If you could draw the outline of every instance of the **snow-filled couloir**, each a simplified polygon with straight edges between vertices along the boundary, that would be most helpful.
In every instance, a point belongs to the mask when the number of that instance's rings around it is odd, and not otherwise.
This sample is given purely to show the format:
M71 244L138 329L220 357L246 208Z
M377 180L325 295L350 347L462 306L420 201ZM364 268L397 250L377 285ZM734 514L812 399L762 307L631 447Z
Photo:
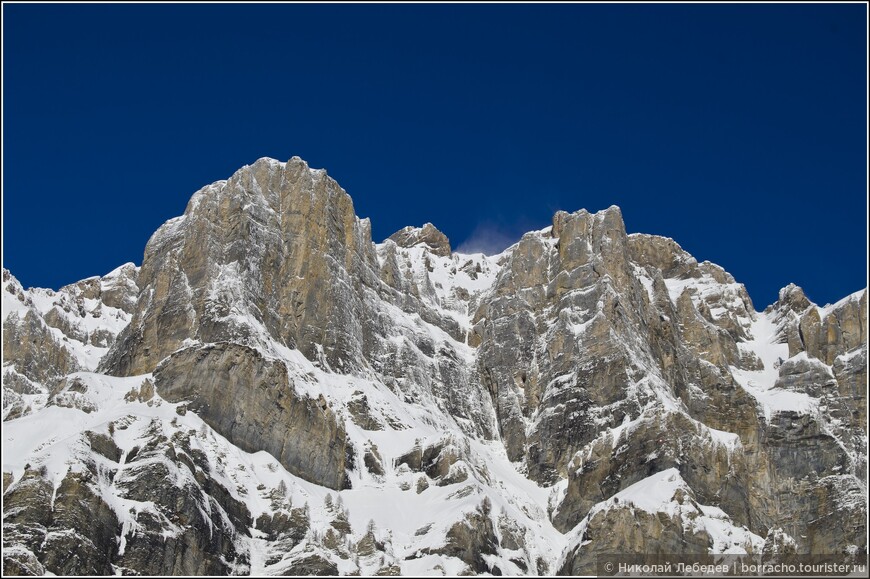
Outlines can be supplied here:
M498 256L457 254L433 224L403 229L381 243L372 242L370 222L355 215L350 197L332 178L295 157L286 163L264 158L194 193L184 215L166 222L148 241L140 268L128 264L101 278L90 278L59 290L25 289L3 270L3 397L4 571L9 574L557 574L594 573L596 557L604 553L764 553L787 547L797 553L866 554L866 290L823 308L811 303L797 286L784 287L776 304L757 312L744 287L718 265L696 261L669 238L626 232L620 210L557 212L550 227L528 233Z

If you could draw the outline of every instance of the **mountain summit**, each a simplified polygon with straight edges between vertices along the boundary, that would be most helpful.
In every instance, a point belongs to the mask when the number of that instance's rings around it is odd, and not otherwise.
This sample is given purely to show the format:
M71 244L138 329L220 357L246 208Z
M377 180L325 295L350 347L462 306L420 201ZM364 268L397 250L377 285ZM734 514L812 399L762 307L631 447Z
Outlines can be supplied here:
M459 254L432 224L402 229L380 244L372 242L370 221L356 217L351 198L328 174L295 157L285 163L264 158L194 193L183 215L165 222L147 242L141 266L131 264L58 290L24 289L9 271L3 270L3 418L4 573L8 574L328 574L590 574L600 554L837 554L862 560L866 556L867 452L867 291L820 308L792 284L781 291L777 302L759 313L742 285L718 265L696 260L671 239L626 231L620 209L555 213L551 227L529 233L498 256Z

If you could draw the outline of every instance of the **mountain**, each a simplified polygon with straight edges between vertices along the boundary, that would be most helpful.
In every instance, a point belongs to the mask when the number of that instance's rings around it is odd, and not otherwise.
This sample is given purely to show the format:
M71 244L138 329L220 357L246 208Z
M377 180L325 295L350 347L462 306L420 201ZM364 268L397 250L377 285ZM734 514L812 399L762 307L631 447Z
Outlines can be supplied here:
M355 215L351 198L332 178L295 157L285 163L264 158L194 193L183 216L165 222L148 241L140 268L131 264L55 291L23 288L9 271L3 270L3 561L6 574L545 574L593 574L598 554L808 553L866 557L867 461L867 291L820 308L792 284L763 313L756 310L743 285L714 263L697 261L670 238L626 232L620 210L557 212L550 227L530 232L498 256L459 254L434 224L404 228L380 244L372 243L370 222Z

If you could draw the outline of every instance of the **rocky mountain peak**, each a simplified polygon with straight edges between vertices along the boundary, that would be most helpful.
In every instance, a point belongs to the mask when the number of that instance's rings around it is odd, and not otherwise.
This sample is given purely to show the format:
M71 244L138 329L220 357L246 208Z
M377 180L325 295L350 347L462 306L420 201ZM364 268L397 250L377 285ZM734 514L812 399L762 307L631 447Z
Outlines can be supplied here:
M372 243L370 221L356 217L351 198L328 174L295 157L286 162L263 158L194 193L183 215L168 221L149 239L140 268L130 264L54 291L22 287L9 270L3 270L4 570L7 574L247 574L262 575L589 574L602 553L768 553L779 550L860 558L866 554L866 398L867 290L819 308L793 284L783 289L776 304L757 313L744 286L718 265L697 260L670 238L626 231L620 208L555 213L551 227L529 233L498 257L452 254L448 238L430 223L401 230L380 244Z
M195 193L183 217L170 220L154 234L146 247L139 280L147 300L102 366L107 372L121 374L150 372L159 361L189 339L208 342L231 338L247 345L263 346L273 340L285 347L298 347L313 358L321 349L328 360L339 367L358 368L363 346L332 322L350 322L359 304L361 286L374 284L377 275L369 222L356 217L351 198L325 171L312 170L296 156L285 164L266 157L237 171L228 180L215 182ZM339 300L338 292L347 294Z
M410 248L423 244L432 254L448 258L451 254L451 248L449 240L446 235L439 230L431 223L427 223L420 227L415 227L409 226L402 229L391 235L388 239L394 241L399 247Z
M591 213L585 209L581 209L573 213L569 213L565 211L558 211L554 214L551 232L553 237L559 237L565 229L566 225L577 220L588 220L591 216L596 220L606 224L606 227L611 228L617 231L621 230L624 235L625 228L621 210L618 206L613 205L596 213Z
M804 293L803 289L792 283L779 290L778 299L778 305L787 307L792 311L796 313L801 313L810 307L811 303Z

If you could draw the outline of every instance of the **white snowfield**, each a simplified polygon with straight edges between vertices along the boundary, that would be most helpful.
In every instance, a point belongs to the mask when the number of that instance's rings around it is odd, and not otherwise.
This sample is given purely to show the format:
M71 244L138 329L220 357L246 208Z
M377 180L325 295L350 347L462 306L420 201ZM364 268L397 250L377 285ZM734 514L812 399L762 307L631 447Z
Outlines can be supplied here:
M3 423L2 468L17 484L27 467L43 467L56 488L69 470L83 469L86 461L105 463L105 476L98 481L100 495L115 512L122 526L117 539L122 551L128 536L137 531L137 514L147 511L162 517L153 503L127 500L116 483L134 474L125 463L126 456L156 434L171 440L174 435L195 431L192 443L208 458L211 476L247 507L255 521L260 514L274 512L273 495L280 488L289 505L309 507L312 532L328 530L335 508L346 508L354 543L363 537L371 520L377 539L388 544L388 554L405 575L453 575L464 569L459 559L425 552L443 546L448 528L489 499L496 535L502 535L501 518L515 520L526 543L526 553L501 547L492 560L505 575L532 574L540 557L552 573L579 544L590 521L607 509L635 509L667 516L711 535L711 553L759 552L764 539L737 525L719 508L676 499L679 490L690 497L693 491L674 468L658 472L601 502L570 532L562 535L549 520L565 492L565 480L545 488L526 478L520 465L509 462L501 441L482 441L466 435L456 419L430 400L407 401L373 377L332 373L293 350L272 341L263 329L259 333L264 355L284 361L299 395L314 398L322 396L343 421L358 454L349 490L333 491L290 474L267 452L246 453L230 443L191 411L184 414L157 394L145 403L127 395L151 379L151 374L121 378L94 373L108 348L69 338L56 328L48 329L83 369L68 376L66 389L51 396L48 384L35 384L36 393L19 395L4 387L4 419L12 397L19 397L32 412ZM421 246L397 249L400 264L423 290L420 297L440 313L455 319L466 332L470 331L472 314L467 305L491 289L511 248L499 256L453 254L439 258ZM819 413L819 401L807 394L775 388L779 367L788 357L788 346L776 342L776 329L768 314L752 311L742 322L749 337L739 348L760 358L764 369L756 371L733 369L733 377L757 402L759 412L769 419L778 412ZM416 446L427 446L447 437L460 447L462 459L453 466L469 472L465 482L415 491L420 475L395 460ZM23 290L14 277L3 283L2 314L4 323L33 311L41 317L70 295L43 289ZM87 336L101 329L115 337L131 319L129 313L84 299L84 312L64 315ZM280 555L253 527L249 537L239 537L238 551L249 553L250 567L237 569L238 573L280 574L284 568ZM394 307L385 310L405 332L428 332L435 343L448 341L472 368L478 351L418 317ZM735 288L707 279L664 280L674 304L686 288L694 287L693 299L703 299L708 291L736 297ZM363 392L375 418L390 426L379 431L362 430L351 418L347 403ZM85 440L86 431L110 435L109 427L122 455L118 465L93 452ZM657 411L685 412L681 402L652 379L632 386L649 389ZM383 566L380 558L334 559L341 573L371 574ZM615 447L649 416L641 414L606 432ZM384 475L376 475L363 468L363 449L372 442L383 459ZM739 435L704 427L710 443L734 450L740 446ZM160 459L174 478L166 484L181 484L192 477L190 471L167 458ZM229 267L215 291L229 296L244 289L234 285L238 278ZM234 311L240 323L255 327L258 323L244 311ZM591 320L569 326L580 341ZM640 271L641 283L652 297L652 280ZM4 383L16 368L3 362ZM166 533L179 532L167 519ZM456 300L457 292L469 294L470 299ZM382 258L386 243L375 246ZM837 305L819 309L824 316ZM69 388L76 381L85 387Z

